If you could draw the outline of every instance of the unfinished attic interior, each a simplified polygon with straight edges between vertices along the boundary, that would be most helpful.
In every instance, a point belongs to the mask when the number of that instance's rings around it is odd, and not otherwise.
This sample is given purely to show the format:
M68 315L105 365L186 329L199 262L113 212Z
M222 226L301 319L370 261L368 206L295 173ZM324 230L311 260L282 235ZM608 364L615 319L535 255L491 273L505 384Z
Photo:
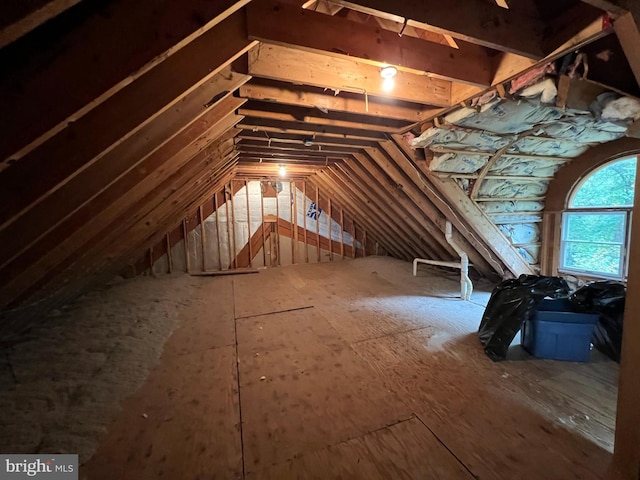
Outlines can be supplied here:
M106 479L583 479L640 480L640 321L640 214L633 208L640 135L640 6L633 0L458 0L454 2L283 0L32 0L0 3L0 454L55 460L57 454L78 455L75 479ZM591 282L622 290L613 331L602 326L612 316L567 312L569 318L594 318L583 359L554 360L527 344L544 295L522 286L550 276L574 302ZM516 284L503 320L515 325L501 341L506 358L490 358L481 332L500 295ZM553 341L559 351L578 341L564 330ZM0 461L0 478L11 478L8 461ZM526 303L528 321L515 316Z

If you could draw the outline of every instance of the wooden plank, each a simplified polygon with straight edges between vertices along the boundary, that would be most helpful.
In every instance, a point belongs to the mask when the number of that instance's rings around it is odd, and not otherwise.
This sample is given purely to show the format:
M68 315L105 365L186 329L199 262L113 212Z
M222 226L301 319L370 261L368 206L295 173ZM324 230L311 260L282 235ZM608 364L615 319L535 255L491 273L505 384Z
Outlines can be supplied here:
M427 258L438 259L445 259L454 254L450 246L445 240L437 225L425 218L425 212L417 207L402 191L397 188L391 178L385 176L385 172L378 168L377 164L369 161L362 155L353 156L358 162L347 162L345 166L351 169L363 179L362 184L373 189L378 192L377 197L384 202L390 197L393 201L385 203L397 219L402 219L411 228L414 233L408 233L406 238L417 239L421 246L421 250L425 252Z
M637 47L640 41L640 30L637 23L640 22L640 8L635 7L635 16L630 13L623 15L617 19L614 25L614 29L622 47L628 62L633 72L636 81L640 84L640 53Z
M6 46L72 7L79 3L81 0L42 0L35 2L4 2L0 6L3 10L0 13L0 48Z
M0 189L0 219L7 219L95 161L98 157L142 128L165 110L173 106L191 91L223 70L225 66L252 46L245 38L243 19L241 13L237 13L184 48L95 108L76 122L70 123L62 132L40 146L0 173L0 184L7 187ZM16 185L29 185L28 189L17 192ZM64 158L64 162L52 162L51 158ZM216 45L215 54L211 54L211 42Z
M333 58L320 54L273 45L262 45L249 51L249 75L325 88L331 88L337 91L345 91L392 98L435 106L450 106L451 82L399 71L395 78L396 88L390 93L383 91L379 68L352 60Z
M235 268L231 270L221 271L209 271L197 272L190 274L193 276L202 276L209 277L222 276L233 275L248 274L259 273L260 271L259 269L251 268Z
M540 20L529 16L525 16L490 3L479 0L467 0L449 5L447 9L443 9L441 4L434 0L427 0L417 4L409 0L396 1L391 5L383 0L360 0L356 3L342 0L336 0L334 3L356 10L402 23L406 19L408 25L442 34L449 35L454 38L506 52L512 52L529 58L540 59L543 55L541 43L544 26Z
M403 190L419 208L423 210L425 215L444 233L445 229L445 221L447 217L461 234L459 238L453 237L457 242L461 242L463 247L469 256L470 261L479 272L488 277L493 274L493 268L500 269L501 265L495 260L491 267L488 262L492 259L483 257L490 251L487 246L479 242L469 232L458 216L452 215L451 206L443 201L428 185L419 171L412 165L412 161L403 154L391 141L380 142L381 150L373 149L366 150L368 156L391 176L398 185L402 185ZM389 158L385 155L383 151L388 154ZM462 236L463 231L466 235Z
M400 240L396 238L394 231L394 227L386 215L384 216L372 210L369 205L370 199L365 195L363 191L354 191L354 187L351 183L343 181L344 179L329 171L325 171L313 178L313 182L321 186L344 205L348 207L351 212L359 217L371 230L376 232L377 237L389 247L389 251L398 257L406 259L411 258L411 254L408 248L404 246ZM353 253L355 255L355 244L354 242ZM355 242L355 231L352 236Z
M11 270L4 270L3 278L10 278L12 269L19 271L43 256L51 253L52 245L59 246L72 235L84 236L91 234L118 215L117 208L125 208L129 203L141 198L170 175L173 169L178 169L212 140L207 137L223 135L237 120L233 115L221 118L208 118L174 139L145 159L139 166L120 178L107 189L103 191L91 201L87 203L48 232L32 231L35 243L27 242L24 249L17 240L8 235L20 225L14 224L11 229L3 230L0 234L7 248L0 255L2 266ZM227 134L222 136L219 142L210 144L211 152L221 148L230 148L229 142L231 137ZM30 232L31 226L23 225L23 231ZM221 114L215 109L210 112L215 115ZM57 208L52 206L53 212Z
M307 216L307 209L306 205L307 201L307 196L306 191L307 183L305 180L303 183L303 217L304 239L305 263L309 263L308 250L308 245L307 224L306 220Z
M33 291L42 282L54 277L65 264L71 265L81 260L85 254L105 242L115 248L120 244L125 245L124 237L118 236L127 231L127 227L148 213L148 211L172 196L183 194L180 189L188 179L191 179L196 171L206 174L209 170L201 170L201 165L206 162L208 156L213 150L203 150L175 172L166 172L163 177L157 178L145 176L145 183L130 192L129 196L122 197L104 209L82 228L75 231L53 249L44 244L35 259L23 263L20 257L3 269L3 279L6 283L3 289L3 302L18 290L22 290L30 284ZM151 228L155 223L151 222L143 228ZM211 168L217 168L218 163L214 163ZM113 258L105 256L107 262ZM198 182L201 177L195 177ZM129 230L130 235L134 232Z
M411 73L427 74L431 77L489 87L491 79L491 70L489 58L483 49L474 45L469 45L462 50L408 36L401 37L394 32L336 17L329 17L321 13L300 9L275 0L260 0L251 2L247 8L247 17L249 38L267 43L319 51L326 55L353 59L378 67L393 65ZM269 18L269 22L265 22L264 18Z
M351 180L359 189L358 195L368 199L381 215L386 215L390 224L390 231L396 232L398 236L406 245L410 246L414 257L418 256L422 258L442 258L443 253L447 258L449 253L432 245L438 242L429 235L428 240L424 238L426 227L421 227L406 214L407 203L402 201L391 191L378 183L375 178L367 177L367 173L378 169L359 155L358 162L350 162L338 168L347 174L347 179ZM423 216L418 215L417 219L423 219ZM364 192L371 192L370 197ZM423 220L422 225L428 224ZM394 200L389 202L389 197Z
M379 97L370 97L367 103L361 97L345 92L340 92L339 94L327 93L319 89L288 84L263 81L254 81L241 86L239 90L240 96L256 100L275 102L282 104L316 108L322 111L332 111L345 112L382 118L387 118L417 122L429 117L441 109L429 109L421 105L402 102L392 103L380 101Z
M252 237L251 226L250 205L249 186L249 182L245 180L244 184L246 197L247 219L248 241L247 243L248 247L248 256L249 254L248 264L249 268L252 268L253 257L252 240L251 242Z
M67 16L41 33L42 37L21 43L3 63L5 74L0 82L4 107L0 115L0 130L4 132L4 140L0 146L0 168L8 156L19 158L47 139L68 128L68 124L74 122L124 89L128 89L152 71L162 86L153 93L161 103L165 94L172 98L177 97L172 82L178 88L184 79L188 89L197 83L190 75L201 67L215 69L220 63L209 53L203 57L203 48L210 51L213 36L216 51L234 37L229 30L219 39L213 32L232 14L245 5L246 1L225 0L212 4L191 0L170 0L155 10L144 0L118 0L106 6L91 2L78 5L71 16ZM146 102L152 107L158 103L143 96L135 104L136 94L132 94L129 114L135 117L137 108L144 112ZM182 72L177 78L167 78L167 69ZM121 123L125 120L122 116L123 109L119 109ZM113 122L104 129L114 128ZM91 130L94 136L101 130ZM109 43L104 38L113 38ZM166 62L168 67L159 67Z
M315 108L293 106L276 103L249 101L239 110L239 114L248 117L271 119L292 122L301 122L325 125L341 126L347 128L385 132L392 132L404 128L410 124L405 121L359 115L348 112L329 112L325 113Z
M342 259L344 260L345 256L344 239L344 228L345 230L344 221L344 209L340 207L340 225L341 229L340 242L340 254Z
M285 462L266 468L255 475L251 474L246 478L250 480L257 478L268 480L291 480L304 477L310 472L323 472L324 478L347 478L354 470L354 459L357 459L357 470L359 475L370 480L385 480L391 478L440 478L470 480L472 476L443 445L416 417L410 419L327 448L303 454Z
M187 273L191 273L191 269L189 253L189 245L188 234L186 224L186 222L183 218L182 222L182 226L183 240L184 250L186 265Z

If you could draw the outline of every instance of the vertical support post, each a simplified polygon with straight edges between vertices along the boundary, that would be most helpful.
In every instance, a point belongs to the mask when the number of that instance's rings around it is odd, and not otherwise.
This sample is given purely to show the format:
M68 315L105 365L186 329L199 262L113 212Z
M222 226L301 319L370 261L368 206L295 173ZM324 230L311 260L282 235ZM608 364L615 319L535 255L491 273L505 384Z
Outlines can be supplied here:
M248 241L248 245L249 259L248 264L249 268L252 268L252 260L253 256L251 239L252 239L251 227L250 214L250 207L249 192L248 181L245 180L244 184L245 184L246 201L247 215Z
M201 238L202 260L202 272L206 271L206 262L205 258L206 250L206 238L204 220L203 207L201 204L198 209L199 216L201 229Z
M317 262L320 263L321 259L320 245L319 220L320 215L319 198L319 187L316 186L316 195L315 199L316 213L316 238Z
M148 254L149 260L149 264L150 274L155 277L156 276L155 273L153 266L153 247L152 245L149 249L149 256Z
M355 219L352 220L353 238L353 243L352 258L357 258L357 235L356 224Z
M217 242L218 260L219 270L222 270L221 243L220 240L219 214L218 207L219 209L218 200L218 191L214 195L214 208L216 228L216 238Z
M293 258L292 260L295 265L297 260L298 246L298 239L297 212L297 189L296 182L292 182L292 192L293 196L292 213L292 240L293 248L292 247L293 254Z
M309 263L308 248L307 221L306 223L307 213L306 202L307 198L306 193L306 179L303 183L303 203L304 201L303 210L303 218L304 240L305 263Z
M295 253L296 243L294 240L294 221L293 204L295 196L293 182L289 181L289 190L290 198L289 196L290 219L290 224L291 232L290 236L291 246L291 258L292 264L295 264Z
M263 188L263 184L261 181L260 186L260 194L261 210L263 241L263 258L264 266L267 267L266 256L266 228L264 216L264 201Z
M277 265L281 267L281 253L280 228L279 203L279 193L276 188L276 223L275 227L276 239L276 253Z
M232 264L233 268L237 268L237 250L236 243L235 220L235 213L233 197L234 195L233 184L233 180L229 184L230 198L229 202L231 211L231 228L232 246L230 250L232 252L233 258Z
M173 273L173 263L172 259L171 246L170 235L168 232L166 235L166 248L168 263L168 273L171 274Z
M343 208L340 208L340 227L341 231L340 242L341 242L340 247L340 252L342 259L343 261L345 257L344 238L344 231L345 227L344 222L344 212Z
M190 260L189 251L189 247L188 234L186 224L186 219L183 219L182 221L183 241L185 253L185 260L187 272L189 275L191 272Z
M227 198L227 187L226 184L223 190L225 203L224 201L225 208L227 228L227 240L228 244L227 248L229 257L229 263L226 269L231 269L235 260L232 256L231 234L231 230L229 210L229 202Z
M366 229L363 229L363 256L365 257L367 256L366 247Z
M329 260L333 262L332 240L332 231L331 227L332 217L332 210L331 199L329 196L328 201L328 220L327 222L328 226L329 256Z

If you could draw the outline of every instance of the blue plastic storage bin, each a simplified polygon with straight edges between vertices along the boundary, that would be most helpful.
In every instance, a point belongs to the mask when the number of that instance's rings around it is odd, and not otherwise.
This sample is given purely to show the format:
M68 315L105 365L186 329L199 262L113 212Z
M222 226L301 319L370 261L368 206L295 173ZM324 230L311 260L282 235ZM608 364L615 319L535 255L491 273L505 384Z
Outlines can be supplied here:
M571 311L571 305L568 299L557 299L551 300L545 299L540 305L532 318L524 322L521 331L521 342L523 346L529 353L538 358L578 362L585 362L589 361L592 334L599 317L595 314L576 313Z

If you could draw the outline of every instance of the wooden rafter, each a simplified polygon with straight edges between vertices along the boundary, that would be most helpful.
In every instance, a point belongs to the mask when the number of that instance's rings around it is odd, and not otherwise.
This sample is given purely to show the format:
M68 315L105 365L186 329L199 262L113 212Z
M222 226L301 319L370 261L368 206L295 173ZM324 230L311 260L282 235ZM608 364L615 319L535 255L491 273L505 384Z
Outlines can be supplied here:
M389 64L414 73L427 74L434 77L482 86L489 86L491 79L491 66L490 59L485 50L474 45L469 45L465 48L454 48L408 36L401 37L393 32L341 18L334 18L311 11L299 9L277 0L253 0L247 8L248 27L249 37L255 40L298 48L307 48L330 56L347 57L379 67ZM264 18L269 18L270 22L265 22Z

